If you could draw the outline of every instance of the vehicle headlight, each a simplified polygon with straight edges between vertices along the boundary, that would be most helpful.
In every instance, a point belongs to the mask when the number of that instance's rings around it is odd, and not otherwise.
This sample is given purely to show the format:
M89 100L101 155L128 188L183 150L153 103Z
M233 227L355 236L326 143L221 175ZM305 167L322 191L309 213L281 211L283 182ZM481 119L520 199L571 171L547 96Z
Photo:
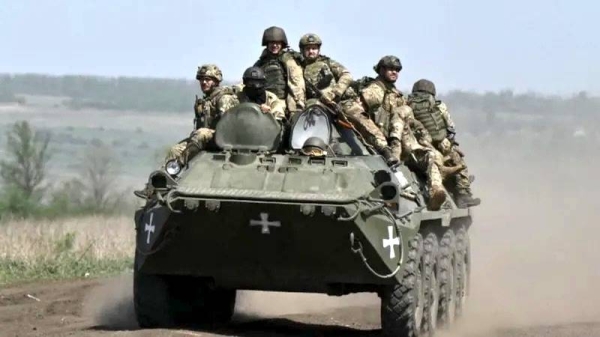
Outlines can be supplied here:
M165 169L168 174L172 176L175 176L180 173L181 169L181 167L180 163L176 160L171 160L167 162L165 166Z

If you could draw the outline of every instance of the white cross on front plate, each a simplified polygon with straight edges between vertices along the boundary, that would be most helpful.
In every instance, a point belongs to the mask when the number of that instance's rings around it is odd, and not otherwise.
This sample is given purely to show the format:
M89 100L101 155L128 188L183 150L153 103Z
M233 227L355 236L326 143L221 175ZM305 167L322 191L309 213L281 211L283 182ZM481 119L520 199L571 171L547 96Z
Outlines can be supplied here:
M152 224L153 220L153 213L150 213L150 218L149 223L147 223L146 222L144 231L147 232L147 244L151 243L150 242L150 237L153 232L154 234L155 229L155 225Z
M268 221L269 215L268 213L260 213L260 216L261 220L250 220L250 226L260 226L262 227L261 232L263 234L270 234L270 231L269 226L278 227L282 226L281 225L280 221Z
M388 226L388 234L389 238L387 239L383 239L383 247L386 248L390 247L390 259L396 258L395 257L395 251L394 246L399 246L400 242L398 237L393 237L393 226Z

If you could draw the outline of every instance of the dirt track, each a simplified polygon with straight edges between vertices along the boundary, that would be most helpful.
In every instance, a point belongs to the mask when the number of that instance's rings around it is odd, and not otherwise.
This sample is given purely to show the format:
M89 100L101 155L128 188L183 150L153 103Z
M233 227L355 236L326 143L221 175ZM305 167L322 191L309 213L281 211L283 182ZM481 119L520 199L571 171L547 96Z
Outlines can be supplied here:
M125 291L127 286L124 278L118 281L94 280L63 282L54 282L13 287L0 291L0 336L7 336L377 336L379 332L378 306L373 302L361 305L350 303L348 307L285 315L278 317L250 317L246 315L238 315L236 322L228 328L209 333L198 331L168 330L139 330L136 326L131 313L131 306L124 302L119 305L106 306L107 298L100 300L100 296L109 288L116 292ZM572 337L600 336L600 323L584 323L513 329L501 329L470 331L459 325L454 331L442 332L438 336L551 336ZM94 312L88 309L100 304L102 312ZM113 287L122 287L121 291Z

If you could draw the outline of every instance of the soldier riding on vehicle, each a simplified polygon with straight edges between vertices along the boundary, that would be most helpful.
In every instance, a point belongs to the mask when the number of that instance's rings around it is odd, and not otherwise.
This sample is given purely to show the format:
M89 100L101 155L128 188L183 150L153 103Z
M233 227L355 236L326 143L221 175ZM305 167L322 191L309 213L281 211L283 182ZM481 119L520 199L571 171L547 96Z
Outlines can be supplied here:
M391 164L397 163L398 158L394 156L384 136L362 108L357 97L346 97L342 98L352 82L352 77L349 71L340 63L320 53L322 41L318 34L308 33L301 37L299 44L300 54L298 60L303 69L306 86L306 99L319 99L323 104L328 105L340 103L340 106L352 124L367 142L372 146Z
M272 92L280 99L284 100L288 111L292 114L296 111L305 107L305 85L301 67L297 63L290 50L285 32L282 28L274 26L266 29L263 34L262 41L262 46L266 47L263 51L259 59L254 65L261 68L264 71L266 79L266 90Z
M470 186L469 176L463 153L458 149L458 145L455 140L455 126L449 114L446 104L439 100L436 100L436 88L434 83L426 79L422 79L414 83L411 94L408 101L413 111L415 119L421 122L428 134L422 138L425 143L429 143L439 151L444 157L444 162L450 165L459 165L465 167L460 171L451 177L451 189L454 195L458 207L463 208L480 205L480 198L473 198Z

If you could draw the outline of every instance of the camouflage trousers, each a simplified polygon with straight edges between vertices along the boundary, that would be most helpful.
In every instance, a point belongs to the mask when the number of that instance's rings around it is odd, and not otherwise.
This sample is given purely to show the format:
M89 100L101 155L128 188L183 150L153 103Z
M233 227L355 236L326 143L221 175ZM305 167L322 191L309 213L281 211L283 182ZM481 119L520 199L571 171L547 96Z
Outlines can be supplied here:
M181 163L185 163L188 161L200 151L205 148L208 143L212 140L215 130L207 128L200 128L193 132L190 137L179 143L173 146L169 151L165 160L165 162L170 160L177 159ZM188 153L184 153L186 149L191 142L195 146L190 146L187 152Z
M446 138L440 142L435 144L434 145L443 157L442 159L443 165L452 166L463 166L464 168L456 174L452 176L450 181L455 193L462 194L471 194L468 169L462 153L451 141Z
M420 148L405 157L404 162L410 167L419 172L427 177L427 186L430 191L443 189L443 181L442 170L440 170L441 162L441 154L434 150L424 148Z
M381 151L388 146L387 139L380 129L364 110L358 98L356 99L348 99L341 102L340 104L343 111L346 115L348 119L367 143L374 147L376 151Z

